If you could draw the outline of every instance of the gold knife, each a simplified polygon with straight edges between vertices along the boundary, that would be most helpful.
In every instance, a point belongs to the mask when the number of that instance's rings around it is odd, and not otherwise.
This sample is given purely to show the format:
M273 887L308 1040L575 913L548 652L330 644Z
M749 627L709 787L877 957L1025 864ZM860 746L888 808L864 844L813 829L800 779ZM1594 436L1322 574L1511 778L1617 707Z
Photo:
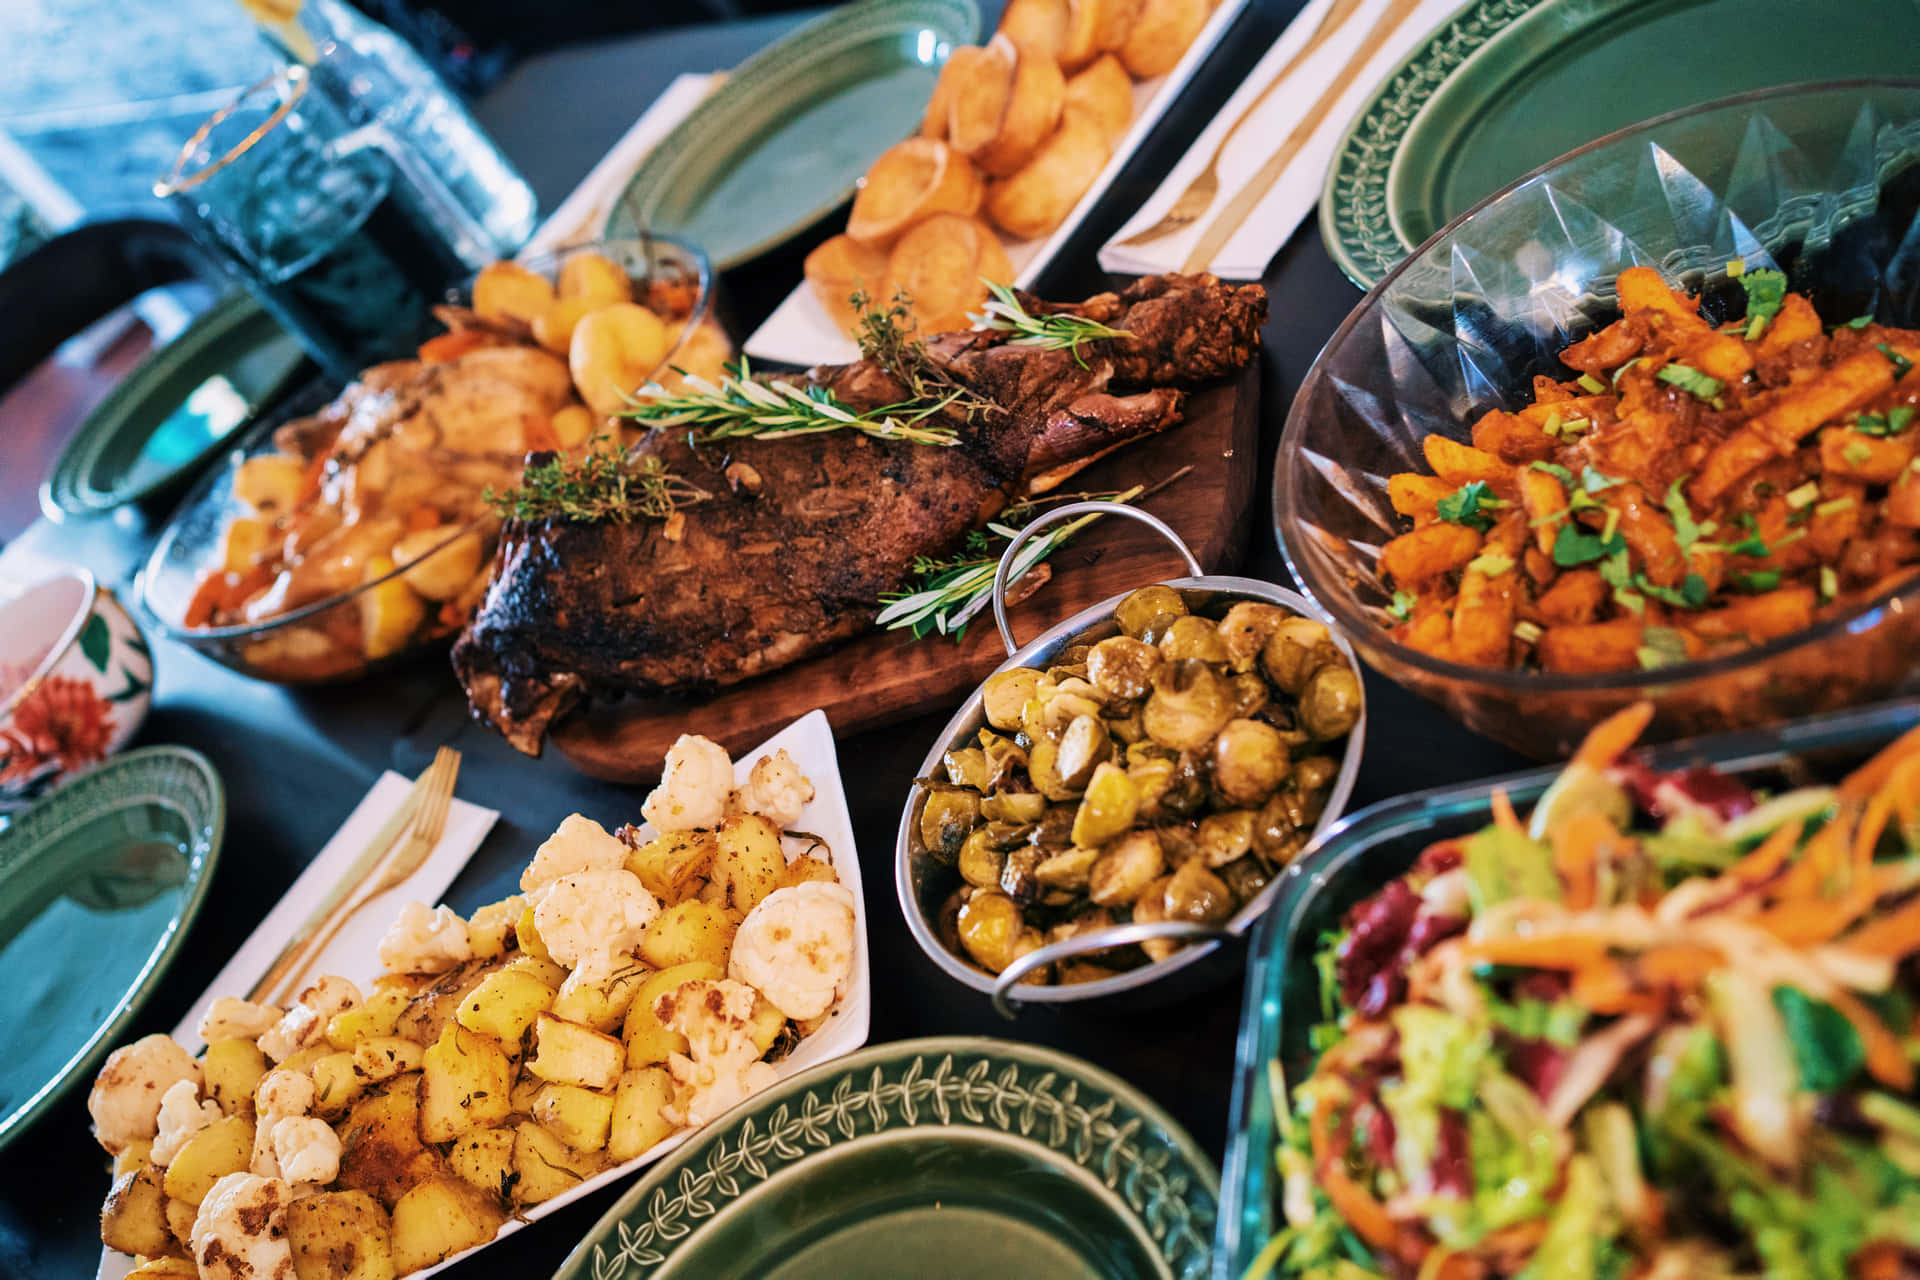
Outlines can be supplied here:
M395 845L407 832L421 800L429 769L417 778L397 810L378 831L348 869L294 933L269 969L248 993L247 1000L256 1001L279 984L287 971L297 960L313 933L365 882Z
M1395 0L1349 62L1347 73L1329 87L1313 108L1248 182L1241 188L1201 234L1180 269L1184 272L1202 271L1232 237L1297 154L1319 128L1350 84L1352 75L1364 69L1419 6L1422 0Z

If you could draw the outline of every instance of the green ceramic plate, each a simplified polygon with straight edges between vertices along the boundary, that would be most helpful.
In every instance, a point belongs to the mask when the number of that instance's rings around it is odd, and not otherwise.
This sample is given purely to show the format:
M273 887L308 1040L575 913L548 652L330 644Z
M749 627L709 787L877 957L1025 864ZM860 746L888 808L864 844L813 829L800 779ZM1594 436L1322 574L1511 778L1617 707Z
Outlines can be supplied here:
M973 0L867 0L836 9L761 52L740 67L648 154L609 213L600 239L629 239L637 234L636 218L652 230L684 235L705 249L717 269L726 269L771 249L820 220L852 195L859 178L884 150L918 127L939 71L952 48L975 40L980 16Z
M1459 213L1524 174L1604 134L1659 114L1754 89L1795 82L1914 73L1914 50L1920 47L1920 3L1899 0L1471 0L1421 42L1358 112L1330 167L1319 206L1323 242L1346 275L1365 289Z
M938 1038L877 1045L794 1076L730 1111L656 1166L603 1217L556 1273L558 1280L706 1280L722 1276L777 1280L849 1280L854 1277L911 1276L918 1280L1175 1278L1201 1280L1210 1275L1218 1180L1215 1168L1184 1131L1148 1099L1115 1077L1079 1060L1034 1046L981 1038Z
M141 362L87 418L54 465L41 487L41 504L49 518L96 514L156 495L183 478L284 389L306 360L303 349L249 295L236 291L200 315L180 336Z
M71 1087L94 1070L144 1004L174 958L205 896L223 837L225 808L221 782L205 758L183 747L155 746L122 754L64 786L23 813L0 836L0 974L0 1025L20 1029L0 1059L0 1148L4 1148Z

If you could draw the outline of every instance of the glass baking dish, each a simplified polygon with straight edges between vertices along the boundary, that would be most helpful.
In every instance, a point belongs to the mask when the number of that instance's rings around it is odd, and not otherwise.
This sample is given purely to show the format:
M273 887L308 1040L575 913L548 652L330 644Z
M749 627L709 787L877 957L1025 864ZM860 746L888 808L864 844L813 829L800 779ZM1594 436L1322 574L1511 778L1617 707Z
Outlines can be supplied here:
M1287 1080L1305 1079L1314 1060L1307 1034L1321 1018L1313 952L1321 933L1337 928L1350 906L1410 868L1421 851L1436 840L1471 834L1492 822L1490 797L1501 787L1523 815L1560 773L1556 766L1453 787L1431 789L1374 805L1342 820L1288 868L1275 902L1251 940L1245 1002L1236 1049L1236 1065L1215 1250L1214 1280L1239 1280L1277 1228L1275 1103L1267 1064L1278 1056ZM1709 763L1756 788L1777 789L1836 779L1920 721L1920 698L1912 698L1777 727L1694 739L1635 753L1657 770Z

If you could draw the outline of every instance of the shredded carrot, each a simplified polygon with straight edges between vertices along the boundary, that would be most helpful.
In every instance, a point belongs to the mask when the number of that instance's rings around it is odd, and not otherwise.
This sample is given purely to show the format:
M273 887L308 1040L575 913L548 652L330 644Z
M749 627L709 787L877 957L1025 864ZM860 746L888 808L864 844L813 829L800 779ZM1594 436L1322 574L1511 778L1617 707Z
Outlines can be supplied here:
M1318 1179L1336 1210L1361 1239L1374 1248L1385 1251L1392 1249L1396 1234L1394 1226L1384 1207L1364 1188L1353 1181L1339 1165L1344 1153L1345 1141L1336 1142L1331 1123L1335 1104L1333 1097L1322 1096L1310 1116L1309 1137Z
M1572 911L1587 910L1596 904L1598 869L1605 849L1619 834L1606 814L1590 810L1578 813L1551 833L1554 868L1561 881L1565 906Z
M475 329L453 331L439 335L421 344L417 351L417 358L424 363L432 364L449 362L473 350L489 344L492 340L485 332Z
M1607 1015L1638 1013L1657 1015L1665 1008L1661 995L1639 989L1623 964L1608 958L1579 967L1573 972L1569 994L1575 1002L1598 1014Z
M417 532L436 527L441 523L439 513L431 506L420 506L412 509L406 518L406 526L409 532Z
M1849 816L1841 814L1815 834L1802 851L1801 856L1776 889L1776 897L1783 901L1818 898L1827 883L1846 863L1851 827Z
M1870 802L1853 839L1852 884L1864 884L1869 875L1877 848L1893 809L1893 798L1889 790L1882 789Z
M1607 946L1601 939L1590 934L1561 934L1540 936L1518 936L1471 941L1466 944L1466 952L1474 961L1496 965L1526 966L1564 970L1577 970L1607 960Z
M1791 946L1806 947L1820 944L1835 938L1872 906L1874 897L1864 887L1833 898L1789 900L1755 917L1751 923Z
M1865 1064L1870 1074L1882 1085L1903 1093L1911 1089L1914 1082L1914 1068L1900 1041L1873 1012L1848 991L1836 989L1828 994L1828 1002L1848 1020L1860 1037L1865 1053Z
M328 450L321 450L313 457L304 475L299 493L294 505L296 509L304 507L319 493L326 474L327 467L332 455Z
M1843 941L1845 947L1863 954L1896 960L1920 949L1920 898L1915 898L1858 930Z
M1763 842L1725 872L1724 877L1749 886L1761 884L1773 877L1798 845L1804 826L1802 820L1796 819L1791 822L1775 829Z
M1527 828L1519 819L1504 788L1494 788L1491 799L1491 808L1496 825L1502 829L1518 834L1525 834Z
M1725 958L1721 952L1711 947L1688 943L1675 943L1650 948L1639 956L1637 964L1641 975L1651 983L1689 988L1697 985L1709 975L1724 966Z
M1920 726L1907 732L1879 752L1845 779L1839 789L1841 796L1848 800L1863 801L1884 788L1898 766L1905 761L1920 755Z
M1611 765L1637 740L1651 722L1654 712L1653 702L1643 700L1613 714L1592 729L1572 757L1570 763L1598 769Z
M1900 762L1892 772L1882 793L1890 795L1896 812L1903 826L1911 829L1920 818L1920 754Z

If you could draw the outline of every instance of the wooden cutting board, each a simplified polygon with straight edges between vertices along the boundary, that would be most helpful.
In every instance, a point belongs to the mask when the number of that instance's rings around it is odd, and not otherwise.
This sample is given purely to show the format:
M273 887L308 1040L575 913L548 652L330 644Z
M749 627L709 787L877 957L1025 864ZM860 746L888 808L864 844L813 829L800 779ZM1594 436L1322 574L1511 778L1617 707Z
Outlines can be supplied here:
M658 777L666 752L681 733L701 733L738 755L814 708L825 709L836 735L856 733L959 704L1006 656L989 608L977 616L960 641L934 635L915 641L905 632L874 632L833 651L701 700L659 697L600 704L572 713L550 732L550 742L574 768L605 781L650 785ZM1155 484L1190 463L1193 471L1141 504L1176 529L1209 573L1233 567L1245 545L1256 469L1258 368L1250 367L1234 380L1194 394L1183 425L1100 461L1062 487L1092 493ZM1159 534L1137 523L1109 517L1085 529L1051 558L1052 580L1009 613L1019 644L1074 613L1136 587L1185 574L1184 562Z

